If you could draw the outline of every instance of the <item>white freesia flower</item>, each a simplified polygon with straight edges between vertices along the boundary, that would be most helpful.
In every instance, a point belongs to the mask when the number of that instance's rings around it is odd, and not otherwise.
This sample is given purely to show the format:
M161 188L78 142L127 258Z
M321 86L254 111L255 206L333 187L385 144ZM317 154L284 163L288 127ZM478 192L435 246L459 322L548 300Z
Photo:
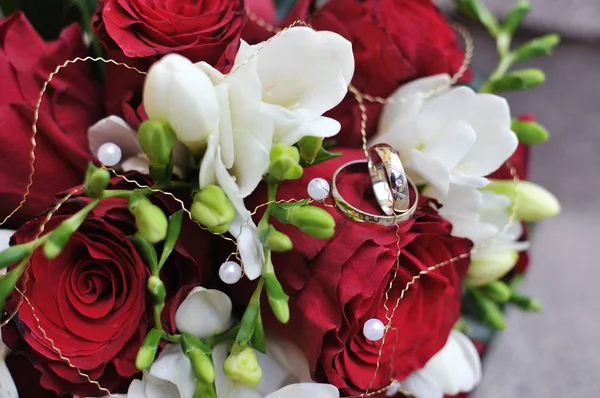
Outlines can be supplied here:
M0 398L18 398L17 390L9 370L5 362L5 358L10 352L9 348L4 343L2 339L1 329L0 331ZM10 239L14 232L11 230L0 230L0 252L8 248ZM2 273L6 272L5 268Z
M442 398L446 395L455 395L462 392L469 392L481 382L482 373L480 357L472 342L463 334L457 331L452 331L444 347L429 360L424 368L414 372L405 380L401 382L403 386L420 398Z
M274 142L292 145L305 136L329 137L339 133L340 125L336 120L321 116L341 102L345 96L354 72L354 60L351 43L340 35L327 31L315 31L307 27L296 27L281 33L270 41L251 46L243 41L235 61L235 65L241 65L253 56L257 58L257 69L262 87L262 100L265 104L264 109L275 122Z
M467 87L453 87L441 93L425 98L429 92L450 83L450 76L443 74L416 80L401 87L392 96L393 103L386 104L380 120L378 134L373 138L372 143L388 143L398 150L406 169L419 182L428 183L444 197L449 193L451 183L475 187L484 187L489 181L484 177L497 169L515 152L518 142L515 133L511 131L511 120L509 108L505 99L491 94L479 94Z
M207 289L203 287L196 287L190 291L187 297L180 305L175 314L175 321L178 330L192 334L201 339L205 339L225 331L229 328L231 322L232 304L231 299L224 292L214 289Z
M169 122L173 128L179 140L187 146L193 153L198 153L205 147L207 138L218 128L219 118L219 106L215 89L210 79L203 70L195 67L191 61L184 57L176 54L169 54L151 66L146 77L143 94L143 101L146 113L151 120Z

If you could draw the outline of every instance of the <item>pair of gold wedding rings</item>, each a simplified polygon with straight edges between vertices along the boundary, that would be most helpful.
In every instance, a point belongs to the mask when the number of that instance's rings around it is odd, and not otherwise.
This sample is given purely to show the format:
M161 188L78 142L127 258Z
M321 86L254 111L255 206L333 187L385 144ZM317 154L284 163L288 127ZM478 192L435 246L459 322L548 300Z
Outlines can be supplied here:
M389 144L378 144L368 149L366 160L356 160L342 165L334 174L332 180L332 194L336 207L350 219L359 223L367 223L383 227L390 227L410 219L415 211L418 203L418 191L413 181L408 178L405 172L398 153ZM375 197L384 215L372 214L359 209L346 201L339 192L336 181L341 171L355 167L362 167L367 164ZM414 193L415 199L411 201L411 194L410 185Z

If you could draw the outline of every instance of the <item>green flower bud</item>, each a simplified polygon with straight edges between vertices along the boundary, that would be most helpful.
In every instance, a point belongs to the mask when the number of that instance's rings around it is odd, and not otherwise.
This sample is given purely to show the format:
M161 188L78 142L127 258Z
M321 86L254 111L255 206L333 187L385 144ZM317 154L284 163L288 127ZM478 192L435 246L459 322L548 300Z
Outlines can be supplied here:
M544 72L538 69L523 69L508 73L499 79L488 82L482 87L482 91L491 93L512 90L522 90L538 86L545 81L545 76Z
M506 328L506 323L504 315L501 310L497 303L488 298L481 293L474 289L471 293L478 308L485 322L497 330L502 330Z
M197 337L188 333L182 333L182 348L187 357L189 358L194 372L199 382L206 384L211 384L214 382L216 374L214 364L205 351L210 351Z
M197 381L195 387L194 394L191 398L217 398L216 391L213 385L211 384L207 384Z
M44 244L43 248L44 254L46 258L51 260L57 258L60 254L68 242L75 230L72 226L67 220L60 225L53 231L51 233L48 239Z
M470 17L478 20L488 31L492 37L496 37L499 30L499 24L497 19L483 3L479 0L457 0L457 6L460 12Z
M298 148L299 148L300 158L303 162L307 164L311 164L315 159L319 153L320 149L322 148L323 138L317 137L306 136L301 139L297 144Z
M539 185L529 181L495 180L484 189L500 194L508 196L513 202L512 207L514 207L515 215L519 220L531 222L540 220L556 216L562 210L559 202L555 196L547 190Z
M502 29L503 32L509 35L512 35L520 25L524 17L528 14L531 9L531 6L528 0L517 0L516 4L506 17L503 24Z
M226 195L222 188L215 185L207 185L194 196L194 201L191 208L192 218L212 231L221 234L226 232L229 227L229 223L235 218L235 209L232 202Z
M548 34L530 41L515 49L511 55L514 61L512 62L520 62L529 60L535 57L541 56L550 55L555 47L560 43L560 36L557 34Z
M513 288L511 288L511 292L510 301L511 302L518 306L522 309L528 311L534 311L539 312L543 308L540 302L536 300L526 296L519 293Z
M157 276L152 276L148 277L147 285L148 289L154 297L157 304L164 304L165 299L166 295L166 290L164 284L161 279Z
M335 232L335 221L329 213L323 209L313 206L307 206L303 207L296 207L289 210L289 223L297 227L306 234L312 237L320 239L327 239L333 236Z
M275 144L272 148L270 154L270 165L268 171L268 181L277 182L284 180L293 180L301 178L304 169L299 165L300 157L298 148L291 146L287 146L283 144Z
M158 243L165 239L167 233L168 221L163 211L158 207L145 198L147 200L141 200L133 207L133 214L135 218L137 231L137 235L145 239L152 244Z
M236 353L231 353L224 362L223 369L226 375L233 380L236 380L248 386L255 386L259 384L262 378L262 370L258 362L256 354L252 347L246 346Z
M158 347L160 343L163 333L160 329L151 329L146 336L138 352L136 359L136 368L141 371L147 369L151 366L154 361Z
M289 304L288 306L289 296L284 291L275 274L267 272L262 276L265 283L265 287L267 292L267 296L271 309L278 320L282 323L287 323L290 317Z
M153 120L149 120L142 123L139 128L138 135L138 141L141 148L148 158L151 166L165 166L169 164L171 160L173 150L177 140L176 135L169 123Z
M108 186L110 181L110 173L108 170L101 168L97 168L91 164L89 165L94 167L94 170L90 172L88 169L88 174L85 181L84 188L84 193L88 196L93 198L97 198L101 196L104 191Z
M499 303L506 303L510 299L511 295L511 290L508 285L501 281L495 280L486 285L485 285L478 289L487 297Z
M511 128L516 134L520 142L530 145L535 144L543 143L547 141L549 137L549 134L546 128L538 123L530 121L525 121L513 120Z
M290 238L285 234L277 230L273 225L269 225L262 237L261 235L261 240L264 246L269 249L276 252L283 252L291 250L293 248L293 244Z
M5 268L16 263L18 261L24 258L32 253L31 247L24 244L12 246L0 252L0 269Z
M486 252L472 257L465 281L465 286L472 287L483 286L504 276L515 266L518 260L519 256L518 252L514 250L490 250Z

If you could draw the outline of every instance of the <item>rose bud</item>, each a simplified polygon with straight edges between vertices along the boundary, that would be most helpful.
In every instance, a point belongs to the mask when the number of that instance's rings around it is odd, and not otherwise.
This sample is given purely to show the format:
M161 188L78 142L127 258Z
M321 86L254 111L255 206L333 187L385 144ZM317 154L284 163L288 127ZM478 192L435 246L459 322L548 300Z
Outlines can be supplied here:
M158 206L154 205L145 197L141 196L142 197L133 197L130 201L130 208L135 218L137 231L137 235L145 239L152 244L158 243L165 239L168 227L168 221L163 211Z
M235 218L235 209L232 202L227 196L221 187L214 185L207 185L194 196L194 201L191 207L192 218L212 231L216 233L225 233L229 227L229 223Z
M203 343L196 337L188 333L182 333L182 348L187 357L189 358L194 372L199 382L206 384L212 384L215 380L215 373L216 375L214 364L204 351L207 347L203 347Z
M508 196L512 200L516 217L520 220L529 222L536 221L556 216L561 210L560 204L556 197L546 189L535 183L528 181L496 181L489 184L485 189L490 191Z
M272 148L270 154L270 165L268 171L268 179L270 179L274 182L279 182L283 180L294 180L299 178L303 175L303 170L299 163L300 159L300 154L298 148L291 146L287 146L284 144L275 144Z
M255 352L253 348L248 345L240 350L239 347L237 353L232 352L226 359L223 364L223 369L226 375L233 380L236 380L248 386L255 386L259 384L262 378L262 370L260 366ZM234 350L238 347L234 346Z
M149 119L170 123L178 139L189 148L192 153L197 154L205 148L207 138L217 127L219 119L219 109L214 85L206 73L195 66L188 58L175 54L170 54L152 65L147 75L144 87L143 98L144 107Z
M483 254L474 255L468 270L467 276L465 280L465 285L473 287L485 285L506 275L518 262L519 254L516 250L490 250Z
M154 361L158 347L162 337L163 333L160 329L151 329L146 336L138 352L136 359L136 365L137 369L141 371L147 369L151 366Z
M312 237L320 239L327 239L334 235L335 229L335 221L329 213L323 209L313 206L307 206L303 207L295 207L289 210L289 223L297 227L306 234Z

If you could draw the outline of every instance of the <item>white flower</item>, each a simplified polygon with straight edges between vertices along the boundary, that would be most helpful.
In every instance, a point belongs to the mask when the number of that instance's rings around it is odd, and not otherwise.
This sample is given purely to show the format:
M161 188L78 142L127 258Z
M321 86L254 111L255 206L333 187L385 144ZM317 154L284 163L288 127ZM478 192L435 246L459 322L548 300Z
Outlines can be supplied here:
M392 95L394 102L386 105L380 120L378 134L373 138L372 143L388 143L398 150L405 167L420 182L428 183L444 197L449 193L451 183L476 187L484 187L489 181L484 177L497 169L515 152L518 142L516 134L510 130L511 120L509 108L505 99L491 94L477 94L467 87L455 87L441 93L425 98L427 93L449 83L450 77L444 74L416 80L403 86Z
M257 60L257 69L262 87L262 100L265 104L264 109L273 119L275 123L274 142L292 145L305 136L329 137L338 133L340 128L339 122L321 115L340 103L345 96L354 72L354 59L350 42L338 34L327 31L315 31L307 27L295 27L281 33L270 41L251 46L243 41L235 61L235 65L241 65L254 55Z
M205 146L207 137L218 128L219 118L219 106L214 86L205 72L194 66L192 62L183 56L175 54L169 54L151 66L146 77L143 94L143 101L146 113L151 120L169 122L173 128L179 140L187 146L194 153L200 152Z
M178 330L192 334L201 339L204 339L223 332L229 328L231 322L232 304L230 299L224 292L214 289L207 289L203 287L196 287L190 291L187 297L180 305L175 314L175 321Z
M446 395L455 395L461 392L469 392L481 382L482 373L480 357L472 342L463 334L457 331L452 331L444 347L429 360L424 368L414 372L405 380L401 382L403 386L420 398L442 398Z
M15 385L9 370L6 364L5 359L7 355L9 355L10 351L3 341L1 331L0 329L0 398L18 398L18 393ZM5 230L0 230L0 251L6 249L9 245L3 246L4 234Z
M213 350L213 359L216 370L216 377L215 384L218 398L303 398L307 397L322 398L339 398L339 391L334 386L327 384L321 384L312 382L309 371L308 362L302 353L295 345L281 338L267 336L266 343L267 355L257 353L259 363L263 371L263 377L258 387L248 387L239 382L232 380L225 375L222 365L228 355L228 347L226 343L219 344Z

